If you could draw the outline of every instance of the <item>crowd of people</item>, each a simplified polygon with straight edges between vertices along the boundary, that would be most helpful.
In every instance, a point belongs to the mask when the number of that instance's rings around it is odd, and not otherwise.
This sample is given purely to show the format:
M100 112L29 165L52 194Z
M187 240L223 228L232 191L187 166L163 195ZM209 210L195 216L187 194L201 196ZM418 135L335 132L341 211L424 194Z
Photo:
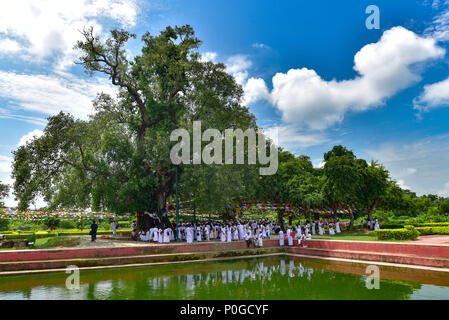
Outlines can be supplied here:
M324 235L327 228L329 235L334 235L341 232L341 222L338 220L308 220L303 226L300 221L294 226L284 226L271 220L263 219L259 220L242 221L238 220L229 223L219 222L189 223L181 223L178 228L179 232L179 240L187 243L207 241L219 241L223 242L242 241L246 241L248 247L262 247L265 239L271 239L273 235L279 235L279 243L282 247L286 243L291 246L296 239L298 245L303 245L305 241L312 239L312 235ZM164 228L156 226L145 232L143 231L134 234L134 239L146 242L169 243L176 240L176 225Z

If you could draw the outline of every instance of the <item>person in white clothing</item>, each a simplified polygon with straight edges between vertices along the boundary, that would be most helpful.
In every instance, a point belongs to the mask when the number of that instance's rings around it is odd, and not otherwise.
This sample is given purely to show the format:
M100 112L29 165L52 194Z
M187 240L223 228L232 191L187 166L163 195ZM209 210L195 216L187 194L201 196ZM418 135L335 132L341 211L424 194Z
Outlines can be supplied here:
M281 229L279 232L279 242L280 246L284 246L284 233Z
M336 225L335 223L336 229L336 233L341 233L340 225L340 221L337 220Z
M259 247L263 247L263 237L262 233L259 233L258 236L258 245Z
M379 224L378 219L375 219L375 224L374 228L375 230L379 230L380 229L380 225Z
M288 245L291 246L293 245L293 234L291 229L290 226L287 230L287 235Z
M118 222L114 221L113 221L111 225L111 228L113 233L113 237L116 237L116 233L118 225Z
M163 235L163 230L160 228L158 228L158 241L159 243L163 243L164 242Z
M163 238L163 242L165 243L169 243L170 241L170 228L166 228L165 230L164 228Z
M329 235L335 235L335 232L333 227L333 223L329 223Z
M188 244L189 242L189 244L193 242L193 228L190 226L189 225L186 229L186 240Z
M220 238L221 242L225 242L226 240L226 231L225 227L222 226L220 230L221 231L220 234Z
M227 242L232 242L232 234L231 227L229 226L227 227L226 228L226 233L227 237L226 238Z

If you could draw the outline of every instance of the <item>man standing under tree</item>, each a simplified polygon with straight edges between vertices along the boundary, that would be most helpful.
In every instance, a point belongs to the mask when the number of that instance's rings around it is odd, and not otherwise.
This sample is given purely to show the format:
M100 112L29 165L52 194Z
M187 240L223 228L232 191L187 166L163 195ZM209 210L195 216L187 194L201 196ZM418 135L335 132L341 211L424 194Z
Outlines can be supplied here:
M91 237L91 241L94 242L96 239L96 237L98 226L95 220L94 220L90 227L91 229L90 233Z

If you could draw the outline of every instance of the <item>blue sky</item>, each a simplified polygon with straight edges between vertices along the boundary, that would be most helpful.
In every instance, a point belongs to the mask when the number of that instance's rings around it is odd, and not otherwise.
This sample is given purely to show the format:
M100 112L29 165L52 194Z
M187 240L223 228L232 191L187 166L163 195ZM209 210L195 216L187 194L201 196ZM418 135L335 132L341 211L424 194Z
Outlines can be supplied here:
M449 67L448 63L449 25L449 0L433 1L260 1L110 0L80 0L65 2L54 0L19 0L0 3L0 175L0 180L11 184L11 151L41 132L48 116L63 110L83 119L91 112L91 101L99 91L115 92L108 81L97 75L90 79L73 62L77 55L72 49L82 27L90 25L103 37L111 27L123 27L139 35L127 45L131 57L140 51L140 36L147 31L155 34L168 25L190 24L203 42L200 51L206 59L223 62L228 66L228 70L245 89L245 102L258 119L258 124L287 149L297 154L308 154L316 166L320 165L324 153L336 144L342 144L353 150L360 158L379 160L385 164L399 184L420 194L431 193L449 197ZM380 29L366 29L366 6L374 4L380 9ZM16 202L10 197L6 203L13 206Z

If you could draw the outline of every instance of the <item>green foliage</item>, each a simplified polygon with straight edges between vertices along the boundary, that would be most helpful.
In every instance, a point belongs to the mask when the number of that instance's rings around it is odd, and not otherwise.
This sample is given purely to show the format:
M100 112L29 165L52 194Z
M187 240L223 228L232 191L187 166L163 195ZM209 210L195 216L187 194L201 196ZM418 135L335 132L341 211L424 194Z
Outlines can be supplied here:
M55 237L49 237L45 238L37 239L34 246L34 249L44 249L62 247L74 247L78 245L79 244L79 240L78 238L66 237L61 237L57 236Z
M420 234L421 235L449 235L449 226L443 226L439 227L435 226L433 227L417 227L416 229Z
M404 224L381 224L381 228L386 229L400 229L404 228Z
M416 240L419 235L419 232L412 226L406 226L406 228L400 229L387 229L375 230L375 234L376 234L378 240Z
M44 225L48 228L50 228L52 225L54 228L58 227L61 221L56 217L50 216L46 218L45 218L43 222Z
M129 221L118 221L118 223L119 229L126 228L131 228L131 222Z
M25 241L28 243L30 242L35 243L37 238L35 234L31 234L33 235L28 236Z
M0 231L4 231L9 230L10 222L9 220L5 219L0 219Z
M75 221L67 220L63 220L65 221L60 221L58 228L63 229L73 229L77 227L77 223Z
M170 159L170 149L175 143L170 140L170 133L177 128L190 129L194 120L201 120L204 129L215 128L222 131L227 128L256 128L254 117L242 103L243 99L243 89L226 70L226 66L221 63L203 62L198 52L201 43L189 25L168 27L157 35L143 34L141 53L128 61L125 45L127 41L136 36L124 30L112 30L110 38L103 41L94 35L92 28L83 30L83 40L77 43L76 48L80 53L79 63L83 65L87 74L102 73L121 91L117 98L101 93L94 102L95 113L88 121L76 120L73 116L62 113L49 118L43 136L14 151L13 175L15 179L14 189L21 209L25 209L36 195L43 195L52 208L67 206L91 207L95 210L105 208L117 214L136 213L140 216L146 211L158 213L168 222L166 215L162 213L166 201L174 192L175 168ZM188 197L194 192L199 206L222 210L229 199L250 194L250 183L256 179L255 169L244 166L214 166L202 167L198 173L180 166L180 180L184 183L182 192ZM197 174L202 178L201 183L188 184L197 178Z

